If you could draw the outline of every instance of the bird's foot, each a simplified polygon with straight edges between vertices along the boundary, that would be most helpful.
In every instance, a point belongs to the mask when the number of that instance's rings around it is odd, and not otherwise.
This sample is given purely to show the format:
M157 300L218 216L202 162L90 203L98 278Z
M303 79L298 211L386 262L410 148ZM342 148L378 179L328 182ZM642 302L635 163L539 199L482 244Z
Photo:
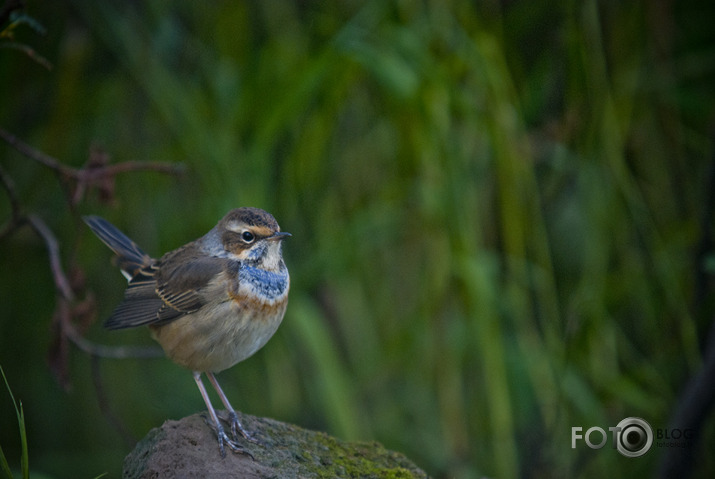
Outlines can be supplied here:
M244 428L240 421L236 412L234 411L230 411L226 422L230 425L232 434L234 441L238 440L238 432L247 440L253 443L258 444L262 443L252 434Z
M232 431L234 438L232 439L227 435L223 427L220 423L214 424L213 421L206 418L206 422L209 426L216 434L220 453L223 459L226 455L225 446L227 446L235 453L245 454L253 460L255 460L254 456L239 444L238 444L236 435L234 431Z

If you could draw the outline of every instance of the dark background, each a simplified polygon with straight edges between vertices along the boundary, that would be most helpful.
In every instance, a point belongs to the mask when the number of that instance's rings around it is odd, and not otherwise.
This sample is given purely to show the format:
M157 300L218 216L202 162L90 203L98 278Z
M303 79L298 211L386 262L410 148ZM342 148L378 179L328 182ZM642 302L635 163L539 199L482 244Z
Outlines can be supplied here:
M78 349L56 325L67 318L93 344L152 347L146 330L106 332L99 325L121 298L125 282L110 262L110 253L78 219L81 214L100 214L116 224L155 256L205 234L230 208L251 205L269 210L292 236L283 246L292 277L290 304L282 328L260 353L218 376L237 409L323 430L344 439L375 440L406 454L435 477L556 477L653 476L667 448L654 447L640 459L626 458L611 448L571 447L571 427L614 426L624 417L639 416L656 428L667 428L688 380L700 370L712 316L712 216L715 49L712 2L385 1L107 2L79 1L27 1L24 22L4 22L0 64L0 128L74 169L108 157L112 163L159 162L184 166L182 176L134 169L90 184L82 195L75 182L0 141L0 164L5 179L11 179L22 215L34 214L56 235L63 267L78 295L62 317L44 242L28 222L15 221L7 185L0 194L0 363L25 411L31 469L48 477L120 477L121 460L152 426L205 409L190 374L165 359L95 359ZM0 445L12 465L19 468L20 444L16 418L4 386L0 392ZM695 477L709 477L715 470L715 422L706 414L696 418L704 441L694 452Z

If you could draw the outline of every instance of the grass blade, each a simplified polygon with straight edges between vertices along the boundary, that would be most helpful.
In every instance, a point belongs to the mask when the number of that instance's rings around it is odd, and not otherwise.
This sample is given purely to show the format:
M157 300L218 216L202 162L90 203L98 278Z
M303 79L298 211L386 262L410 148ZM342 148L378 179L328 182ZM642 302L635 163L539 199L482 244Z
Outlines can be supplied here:
M2 473L2 479L13 479L13 475L3 451L0 445L0 470Z
M17 418L21 441L22 456L21 457L21 469L23 479L29 479L29 457L24 416L24 412L21 401L19 403L19 408L15 399L3 370L0 366L0 373L2 376L7 390L10 396ZM13 476L6 458L0 448L0 467L2 467L3 475L11 479Z

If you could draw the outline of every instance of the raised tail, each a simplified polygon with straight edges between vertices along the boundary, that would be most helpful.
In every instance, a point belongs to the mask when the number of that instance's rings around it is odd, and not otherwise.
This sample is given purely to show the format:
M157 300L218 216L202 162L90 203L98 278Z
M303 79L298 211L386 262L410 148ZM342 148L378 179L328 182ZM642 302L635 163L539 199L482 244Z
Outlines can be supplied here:
M130 280L143 268L150 265L154 260L148 255L134 242L113 225L101 217L95 216L84 216L83 219L92 231L111 249L117 254L117 264L126 278Z

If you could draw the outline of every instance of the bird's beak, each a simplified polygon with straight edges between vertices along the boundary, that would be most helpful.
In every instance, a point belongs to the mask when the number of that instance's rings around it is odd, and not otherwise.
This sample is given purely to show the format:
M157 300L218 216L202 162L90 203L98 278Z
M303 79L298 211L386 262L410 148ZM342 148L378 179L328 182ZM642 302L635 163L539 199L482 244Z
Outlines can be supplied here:
M292 236L290 233L286 232L277 232L272 235L266 238L266 239L271 240L281 240L286 238Z

